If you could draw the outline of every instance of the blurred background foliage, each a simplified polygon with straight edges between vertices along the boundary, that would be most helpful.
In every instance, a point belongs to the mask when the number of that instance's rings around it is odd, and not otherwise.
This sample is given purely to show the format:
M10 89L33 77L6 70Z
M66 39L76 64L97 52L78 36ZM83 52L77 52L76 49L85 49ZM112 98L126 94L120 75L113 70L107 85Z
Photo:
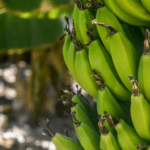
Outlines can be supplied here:
M71 13L72 9L72 6L67 4L68 1L64 4L59 3L59 1L54 2L49 0L50 1L34 0L21 0L23 1L15 0L2 0L0 4L1 4L0 9L0 30L1 28L0 37L1 44L0 45L0 49L3 50L14 48L24 48L43 44L47 44L51 42L54 42L63 32L63 28L62 24L63 22L61 18L64 15ZM56 3L57 5L54 4Z
M62 50L63 40L60 41L59 38L64 34L64 30L65 24L63 17L66 15L70 15L73 9L73 6L71 0L12 0L0 0L0 97L0 113L5 113L9 117L15 114L19 118L20 113L28 113L30 123L36 124L40 122L40 118L47 109L51 114L56 113L60 116L63 116L63 107L57 100L60 96L61 87L62 83L69 84L70 80L67 69L63 61L62 54ZM8 84L16 90L16 96L14 96L13 101L8 99L4 93L6 92L6 88ZM9 81L13 76L9 76L10 74L15 76L11 83L5 80L6 75ZM13 92L8 91L10 98Z

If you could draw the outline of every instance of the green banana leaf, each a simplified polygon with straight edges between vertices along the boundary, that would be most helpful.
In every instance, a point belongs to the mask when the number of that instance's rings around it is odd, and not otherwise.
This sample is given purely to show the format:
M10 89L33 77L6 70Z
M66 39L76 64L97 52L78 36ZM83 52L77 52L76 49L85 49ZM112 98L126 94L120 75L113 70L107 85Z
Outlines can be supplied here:
M10 9L12 10L16 10L24 12L31 11L39 7L42 1L43 0L2 0L5 6Z
M4 51L8 49L21 48L29 47L43 44L47 44L52 42L59 38L63 33L63 30L62 21L60 18L56 18L59 16L52 16L51 13L41 13L37 15L31 16L30 18L24 19L14 15L9 14L5 12L1 14L0 15L0 48L1 52L3 49Z
M72 1L70 0L48 0L51 2L56 5L68 4Z

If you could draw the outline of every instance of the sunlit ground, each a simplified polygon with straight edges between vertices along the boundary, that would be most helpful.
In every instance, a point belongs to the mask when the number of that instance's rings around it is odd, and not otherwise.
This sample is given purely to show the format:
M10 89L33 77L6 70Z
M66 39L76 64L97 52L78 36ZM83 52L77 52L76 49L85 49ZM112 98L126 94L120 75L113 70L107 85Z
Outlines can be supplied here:
M44 123L48 117L50 121L52 130L59 133L64 134L66 129L71 138L76 138L76 136L73 127L72 118L70 114L66 114L66 116L64 117L59 118L56 114L51 115L53 114L50 113L42 118L41 122L35 126L31 126L29 122L29 115L25 109L24 107L26 100L27 102L26 92L28 89L26 85L32 73L30 69L30 66L23 61L20 61L20 62L16 64L11 62L3 64L0 67L0 150L56 150L55 145L51 142L51 138L46 137L42 135ZM72 81L72 87L76 93L77 90L76 85L76 82ZM81 93L86 95L85 91L81 91L83 92ZM48 93L51 94L49 91L48 89Z
M17 73L22 74L22 77L24 77L24 80L28 80L29 76L31 75L31 71L29 67L24 61L20 61L18 67L14 64L10 63L6 63L0 66L0 150L6 149L15 150L36 150L44 149L51 150L56 150L55 146L54 145L51 141L50 139L43 139L46 137L40 138L42 137L42 133L43 127L39 125L39 127L37 127L37 131L32 129L28 124L24 124L24 122L27 118L26 114L18 117L20 118L21 116L20 122L17 122L17 120L11 121L8 120L9 117L7 113L5 114L9 109L17 110L19 106L20 105L16 102L17 92L14 86L15 81L16 83ZM36 138L36 133L38 130L40 136ZM19 67L19 72L18 70Z

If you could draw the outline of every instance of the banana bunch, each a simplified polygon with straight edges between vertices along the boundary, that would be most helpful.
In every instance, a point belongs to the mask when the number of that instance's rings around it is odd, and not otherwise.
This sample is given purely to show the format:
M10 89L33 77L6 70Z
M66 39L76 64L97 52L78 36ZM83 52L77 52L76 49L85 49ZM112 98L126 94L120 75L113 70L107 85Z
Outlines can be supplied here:
M97 101L96 110L90 103L81 93L81 89L77 88L77 93L73 92L69 86L66 86L64 90L64 94L61 98L62 103L70 107L73 123L77 138L76 140L58 133L54 134L51 130L49 121L46 122L45 130L44 134L51 137L58 150L111 150L150 150L150 31L150 1L146 0L74 0L74 10L72 16L72 22L69 21L69 18L65 17L66 23L66 30L63 51L63 56L67 67L75 81Z

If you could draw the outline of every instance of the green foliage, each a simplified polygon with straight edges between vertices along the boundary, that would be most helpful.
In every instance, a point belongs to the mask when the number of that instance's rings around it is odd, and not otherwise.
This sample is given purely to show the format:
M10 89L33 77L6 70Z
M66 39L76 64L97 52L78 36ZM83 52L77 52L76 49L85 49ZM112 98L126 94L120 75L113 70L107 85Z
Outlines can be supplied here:
M56 5L68 4L72 1L70 0L48 0L51 2L55 4Z
M44 18L38 19L39 15L37 15L33 17L27 19L23 19L13 15L5 13L4 13L0 15L0 23L1 21L0 28L1 29L0 36L0 49L4 49L2 50L13 48L21 48L33 46L43 44L47 44L54 41L54 40L58 38L63 34L63 30L62 23L60 19L49 19L47 14L45 13L43 17Z
M22 1L18 0L3 0L3 2L7 8L11 9L12 10L23 11L21 12L32 11L34 9L38 8L40 6L41 2L41 0L20 0Z
M18 0L3 0L3 2L7 8L12 9L10 10L15 10L24 12L31 11L39 7L41 3L42 0L20 0L22 1Z

